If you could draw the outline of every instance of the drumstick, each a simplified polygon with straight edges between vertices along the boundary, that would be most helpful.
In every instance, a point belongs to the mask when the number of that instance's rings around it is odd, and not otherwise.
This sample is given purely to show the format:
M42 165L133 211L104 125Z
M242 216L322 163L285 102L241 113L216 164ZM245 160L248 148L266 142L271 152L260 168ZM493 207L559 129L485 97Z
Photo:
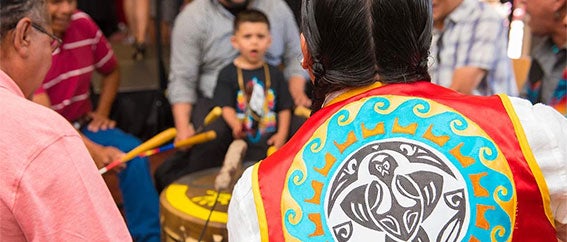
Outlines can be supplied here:
M204 120L204 123L197 129L196 133L198 133L202 131L202 129L211 123L219 117L220 117L222 113L222 109L221 108L217 106L212 109L206 116ZM173 143L169 143L171 144L166 145L150 150L144 152L143 154L139 155L139 157L145 157L149 156L166 151L176 148L180 147L182 146L177 146ZM197 138L197 142L193 144L203 143L211 140L216 138L216 132L214 137L210 137L211 135L212 134L205 135L207 136L207 140L203 141L199 140L201 138ZM196 136L191 136L193 137L187 138L189 139Z
M175 137L178 131L174 128L170 128L159 133L145 142L136 147L127 153L119 159L114 161L108 165L98 170L101 175L102 174L124 162L126 162L134 158L143 152L149 149L153 148L162 144Z
M297 117L298 116L306 118L309 118L311 114L311 110L303 106L297 106L294 111L294 113Z
M221 168L215 179L214 187L218 190L226 189L230 187L233 183L235 179L234 174L240 169L242 161L246 154L247 147L247 143L241 139L237 139L230 144L225 156L222 167Z
M194 132L197 133L201 132L204 128L205 127L214 121L222 115L222 108L216 106L207 114L202 125L198 127L198 129Z
M216 138L216 132L212 130L206 132L198 134L177 142L168 144L163 146L146 151L142 154L138 156L141 157L145 157L170 150L176 148L178 148L191 145L203 143L207 142Z

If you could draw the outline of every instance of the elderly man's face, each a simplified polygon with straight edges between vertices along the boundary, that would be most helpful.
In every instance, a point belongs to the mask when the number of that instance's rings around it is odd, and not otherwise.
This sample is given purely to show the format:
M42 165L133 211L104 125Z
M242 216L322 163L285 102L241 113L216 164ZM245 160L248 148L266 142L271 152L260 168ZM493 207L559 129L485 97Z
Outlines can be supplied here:
M47 3L48 9L51 19L51 23L54 34L61 37L68 27L71 20L71 16L77 8L77 0L48 0Z
M555 0L524 0L523 2L525 6L526 11L529 16L528 24L532 32L537 35L546 35L551 34L557 21L563 21L560 19L555 19L558 18L556 14L558 6Z
M31 47L34 54L29 56L27 63L32 78L28 78L26 87L21 87L23 92L26 97L30 98L34 91L40 86L44 79L51 66L52 60L51 56L52 52L51 44L53 40L50 36L42 31L48 32L48 25L43 23L41 24L37 23L39 27L37 28L42 28L42 30L37 29L36 27L32 27L34 30L34 38L37 38L37 44L35 44Z

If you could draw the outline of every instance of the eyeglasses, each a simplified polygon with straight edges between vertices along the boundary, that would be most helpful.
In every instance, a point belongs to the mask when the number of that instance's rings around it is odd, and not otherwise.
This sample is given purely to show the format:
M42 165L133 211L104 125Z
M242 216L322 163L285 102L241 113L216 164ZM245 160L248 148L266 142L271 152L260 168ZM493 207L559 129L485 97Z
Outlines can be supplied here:
M33 28L34 28L40 32L45 34L49 36L52 39L50 45L51 43L51 49L52 53L62 44L62 40L56 36L51 33L48 32L42 27L40 25L33 22L31 24Z

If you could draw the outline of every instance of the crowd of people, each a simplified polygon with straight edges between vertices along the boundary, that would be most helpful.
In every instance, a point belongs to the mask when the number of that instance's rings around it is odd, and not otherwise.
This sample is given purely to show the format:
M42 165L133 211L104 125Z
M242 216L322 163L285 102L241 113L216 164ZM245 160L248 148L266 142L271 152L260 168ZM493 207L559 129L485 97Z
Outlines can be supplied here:
M228 232L230 241L274 241L295 240L358 241L371 237L386 241L489 240L496 234L501 240L567 240L567 8L567 0L518 0L530 17L527 23L532 33L531 63L525 86L518 88L511 61L507 54L508 20L487 4L477 0L308 0L298 1L262 0L122 1L134 43L133 59L142 60L151 41L148 32L149 19L162 9L165 42L171 50L167 94L177 133L174 141L185 140L200 131L215 130L217 139L175 151L152 174L148 158L136 158L114 170L123 200L122 216L97 170L120 158L141 143L140 139L117 128L110 116L120 83L120 65L107 38L113 33L102 30L94 19L78 8L80 0L2 0L0 7L0 72L1 118L7 122L1 127L0 172L4 178L0 184L0 241L65 241L74 240L117 241L160 241L159 193L177 179L198 171L221 166L231 142L244 139L248 148L243 160L255 164L245 170L234 189L228 213ZM204 118L214 106L222 107L222 118L204 126ZM93 103L92 90L93 72L101 75L99 98ZM309 108L313 114L308 119L292 114L295 107ZM269 147L274 146L279 151L267 157Z

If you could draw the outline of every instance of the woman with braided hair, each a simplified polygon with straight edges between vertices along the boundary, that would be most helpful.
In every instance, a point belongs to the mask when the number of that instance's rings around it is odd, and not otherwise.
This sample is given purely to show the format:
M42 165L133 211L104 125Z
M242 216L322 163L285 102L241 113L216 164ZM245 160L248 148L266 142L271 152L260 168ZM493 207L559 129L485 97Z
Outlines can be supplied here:
M369 241L448 241L553 241L558 237L565 240L564 227L567 221L567 120L548 106L531 104L526 100L500 95L485 97L464 95L430 83L427 67L432 30L432 8L430 0L304 0L302 7L302 33L303 67L309 71L314 85L313 114L292 138L275 153L245 171L235 187L229 208L228 229L231 241Z

